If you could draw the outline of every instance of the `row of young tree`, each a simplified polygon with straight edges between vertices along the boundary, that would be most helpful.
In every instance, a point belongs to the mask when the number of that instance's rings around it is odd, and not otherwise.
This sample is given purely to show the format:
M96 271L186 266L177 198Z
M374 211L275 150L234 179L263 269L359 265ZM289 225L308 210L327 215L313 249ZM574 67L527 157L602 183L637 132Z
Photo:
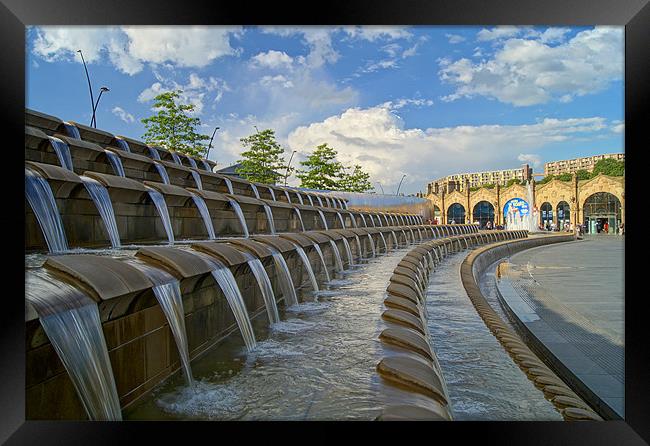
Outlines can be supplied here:
M277 141L273 129L265 129L260 131L256 129L255 133L240 140L244 149L235 172L251 181L270 184L274 184L287 179L295 170L300 182L300 187L316 189L357 192L366 192L373 189L369 175L360 165L346 166L337 159L338 154L336 150L325 143L320 145L300 164L302 168L297 170L288 166L285 159L285 150ZM207 156L209 146L205 143L211 137L199 133L197 129L200 125L200 118L191 116L195 105L182 103L181 98L182 90L177 90L159 94L154 99L153 109L155 114L141 120L146 130L143 138L146 143L194 156Z

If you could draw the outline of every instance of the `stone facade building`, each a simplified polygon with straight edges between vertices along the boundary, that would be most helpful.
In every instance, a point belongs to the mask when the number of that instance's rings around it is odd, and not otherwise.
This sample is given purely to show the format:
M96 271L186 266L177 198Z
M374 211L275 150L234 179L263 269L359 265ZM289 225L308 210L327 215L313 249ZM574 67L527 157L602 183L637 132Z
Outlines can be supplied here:
M538 185L531 181L533 198L533 203L528 203L531 209L537 211L538 223L552 222L561 227L567 222L574 226L587 223L589 232L596 232L597 226L603 226L606 221L614 233L619 224L625 222L625 177L614 177L601 174L589 180L578 180L574 174L572 181L560 181L556 179L544 184ZM526 186L514 184L509 187L497 186L491 189L485 188L470 192L467 182L463 191L455 190L448 194L444 189L439 193L430 193L425 197L430 201L432 212L439 224L472 222L480 220L482 227L488 220L497 225L504 225L504 213L506 205L512 198L527 201L528 190Z
M524 182L528 180L532 177L532 169L528 164L524 164L521 168L458 174L449 175L431 182L427 186L427 193L441 194L443 190L448 194L457 191L463 192L466 188L472 188L479 187L490 184L498 184L504 187L512 178Z
M545 163L544 168L544 175L557 175L565 173L574 173L580 170L586 170L590 172L594 169L596 163L601 160L611 158L620 161L624 161L625 157L624 153L617 153L615 154L605 154L567 160L561 160Z

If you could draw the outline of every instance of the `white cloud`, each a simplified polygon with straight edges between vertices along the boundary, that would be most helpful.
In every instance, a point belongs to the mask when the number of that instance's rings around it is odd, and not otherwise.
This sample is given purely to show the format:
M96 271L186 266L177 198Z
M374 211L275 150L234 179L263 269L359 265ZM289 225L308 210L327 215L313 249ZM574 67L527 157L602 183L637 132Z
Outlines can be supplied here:
M110 111L120 119L126 123L131 123L135 122L135 119L133 115L127 112L119 106L116 106Z
M523 28L519 27L511 26L498 26L491 29L483 29L477 33L477 41L492 41L507 38L514 37L522 32Z
M411 105L418 107L431 106L433 105L433 101L430 99L420 99L422 98L415 99L401 98L394 101L389 101L382 104L381 103L381 107L387 108L391 110L398 110L406 106Z
M465 58L452 62L448 60L439 61L440 68L439 75L442 80L456 86L456 91L442 99L450 100L477 95L495 98L502 102L523 106L545 103L555 99L565 103L577 97L603 90L613 81L623 79L623 28L598 27L592 30L582 31L570 40L557 46L548 46L540 40L518 39L507 39L492 59L475 63ZM553 31L556 37L564 33Z
M350 37L369 41L373 42L377 40L386 40L409 39L413 36L406 28L394 26L376 26L364 26L342 27L342 30Z
M281 51L271 50L265 53L259 53L251 58L251 66L258 67L274 69L291 67L293 63L293 58L284 52Z
M612 131L615 133L624 133L625 129L625 123L624 123L620 121L613 121Z
M533 167L537 167L541 166L541 158L539 155L535 154L521 154L516 158L523 163L526 163L530 165L533 165Z
M545 119L532 124L518 125L487 125L421 129L417 128L406 129L402 119L392 111L389 105L384 104L366 109L351 108L339 115L331 116L321 121L297 128L288 135L289 148L304 153L325 142L339 151L341 161L348 164L361 164L372 176L371 181L380 181L387 190L396 187L403 173L407 174L404 186L406 191L414 192L422 189L426 182L437 177L461 171L484 170L507 168L519 165L522 152L540 148L546 145L578 138L594 138L607 126L604 118Z
M164 78L157 73L157 78L161 81L154 83L149 87L142 91L138 97L138 102L144 103L153 100L154 97L164 92L175 90L182 90L180 97L181 103L194 105L195 109L193 114L198 115L202 113L205 103L205 99L210 95L213 103L219 102L225 92L231 91L229 86L224 80L214 77L203 78L192 72L189 76L187 84L180 84L173 80Z
M455 44L460 43L466 40L466 38L460 35L454 34L445 34L446 38L447 37L450 44Z
M242 32L240 27L204 26L134 26L128 27L47 26L36 28L36 35L32 51L37 55L48 61L61 60L71 60L82 62L76 51L81 49L87 63L98 63L104 54L117 69L131 76L141 71L145 63L158 64L168 63L181 67L204 67L221 57L239 54L230 44L230 36L237 36Z
M292 81L287 79L286 77L281 75L271 76L266 76L261 77L260 84L266 87L272 87L275 83L279 84L284 88L291 88L294 86Z

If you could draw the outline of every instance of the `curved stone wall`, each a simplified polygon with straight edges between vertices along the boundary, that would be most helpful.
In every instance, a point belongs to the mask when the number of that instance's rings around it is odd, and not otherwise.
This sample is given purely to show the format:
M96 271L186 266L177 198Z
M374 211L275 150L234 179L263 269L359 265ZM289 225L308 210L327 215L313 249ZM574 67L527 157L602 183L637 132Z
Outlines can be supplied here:
M555 406L566 420L603 420L600 416L594 411L528 347L521 337L506 324L491 306L482 294L478 282L481 273L490 265L496 261L523 250L542 245L574 240L574 235L553 235L513 241L508 241L481 248L471 253L461 265L461 279L468 295L478 313L490 330L499 341L515 362L527 376L544 394Z
M428 333L426 321L426 293L429 277L436 267L449 253L471 248L481 244L528 237L526 231L492 231L479 233L476 225L461 225L465 230L461 235L447 235L418 245L406 254L395 269L387 289L387 296L384 301L385 309L381 316L384 328L379 337L384 349L384 357L377 365L377 371L386 385L382 390L385 395L386 406L378 419L388 420L418 419L443 421L452 419L445 381Z

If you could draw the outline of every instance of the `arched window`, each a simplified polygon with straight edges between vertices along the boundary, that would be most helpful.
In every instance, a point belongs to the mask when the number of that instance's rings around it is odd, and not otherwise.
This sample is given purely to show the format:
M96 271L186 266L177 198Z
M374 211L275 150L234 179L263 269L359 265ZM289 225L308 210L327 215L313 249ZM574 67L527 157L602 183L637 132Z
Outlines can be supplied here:
M484 228L489 220L494 225L494 220L495 212L494 208L492 204L486 201L480 201L474 206L473 213L472 222L479 222L480 228Z
M564 229L565 225L570 224L570 207L568 203L564 201L560 201L557 206L557 216L559 225L561 230Z
M465 224L465 209L462 205L458 203L454 203L448 208L447 215L447 224L451 224L453 220L455 224Z
M585 201L583 207L584 222L586 226L586 232L594 234L599 233L618 233L621 220L621 205L619 199L612 194L605 192L598 192L588 197Z
M436 205L434 205L433 208L433 217L435 224L442 224L442 219L441 212L440 208Z
M553 222L553 209L551 203L546 202L541 205L540 209L541 213L541 222L544 228L550 227Z

